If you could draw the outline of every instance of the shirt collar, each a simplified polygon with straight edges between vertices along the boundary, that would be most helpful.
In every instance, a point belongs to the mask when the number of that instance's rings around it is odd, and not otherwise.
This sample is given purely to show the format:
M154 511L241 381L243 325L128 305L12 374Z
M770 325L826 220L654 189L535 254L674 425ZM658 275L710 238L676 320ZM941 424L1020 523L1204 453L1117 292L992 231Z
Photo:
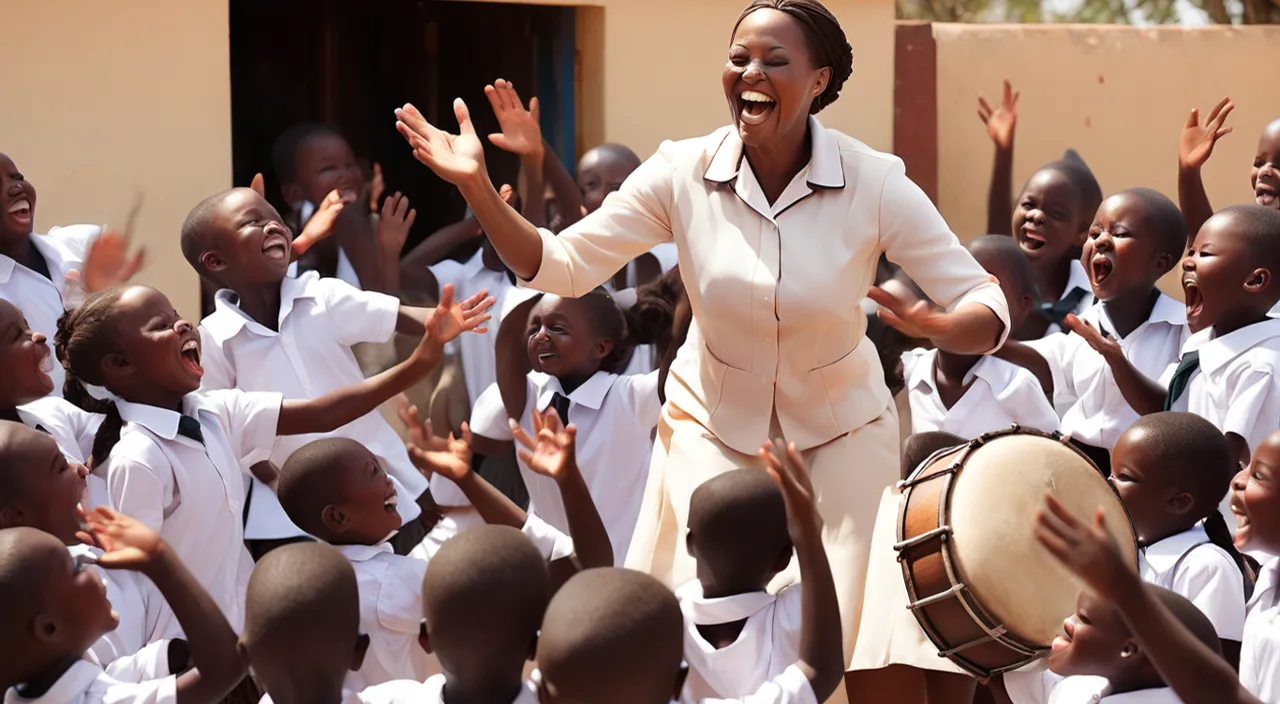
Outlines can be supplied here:
M220 340L230 339L247 327L253 332L262 335L272 335L277 334L253 320L239 308L239 296L234 290L222 289L215 294L215 311L201 321L201 325ZM292 310L295 300L302 298L316 298L317 294L311 286L319 280L318 272L308 271L296 277L285 277L281 283L281 298L279 312L279 321L283 321Z
M90 688L95 681L104 673L101 667L86 659L82 659L73 664L48 690L38 697L29 699L23 698L13 690L6 694L5 701L20 701L30 702L34 704L45 702L51 703L73 701L78 699L80 695Z
M810 115L808 119L810 132L811 152L807 182L811 187L837 189L845 187L845 177L839 144L834 134L824 128L815 116ZM736 129L729 127L714 152L703 178L716 183L729 183L738 178L744 155L744 145Z
M1176 704L1182 701L1175 694L1171 688L1165 687L1154 688L1139 690L1118 694L1104 694L1100 701L1107 704Z
M1186 326L1186 313L1185 304L1160 292L1147 320L1134 331L1135 332L1144 325L1151 323L1161 323L1176 326ZM1096 313L1095 321L1104 326L1107 331L1119 339L1104 302L1097 300L1091 308Z
M1156 572L1162 574L1173 568L1181 557L1194 547L1209 541L1207 534L1202 526L1197 525L1186 531L1160 540L1146 547L1144 553L1144 557L1148 566Z
M483 246L469 259L462 265L461 272L465 279L471 279L484 271L488 271L484 264L483 258L484 252ZM500 276L502 272L492 272Z
M984 355L975 363L970 372L974 379L981 378L995 391L1005 388L1009 383L1015 370L1011 365L1000 364L990 357ZM924 352L915 366L907 387L912 389L924 387L933 393L937 393L936 378L934 372L937 361L937 350L931 350Z
M1252 595L1245 611L1251 611L1260 604L1263 609L1274 605L1277 596L1273 593L1265 597L1271 601L1265 604L1261 603L1265 594L1274 590L1280 578L1280 558L1272 557L1271 559L1263 563L1259 571Z
M617 378L616 374L599 371L567 396L572 404L585 406L594 410L600 410L605 397ZM545 412L546 408L550 406L553 396L557 393L564 395L563 388L559 380L555 376L546 375L546 380L539 391L537 398L536 408L541 412Z
M156 435L166 440L174 440L177 436L178 427L181 414L175 411L149 405L130 402L122 399L115 401L122 420L140 425Z
M53 240L47 237L33 234L28 237L32 245L49 266L54 285L61 289L60 285L56 283L64 278L68 269L80 264L80 260L67 251L59 251ZM0 255L0 284L7 283L11 278L18 262L6 255Z
M777 597L767 592L751 592L719 598L704 598L701 583L696 579L679 588L676 593L687 623L698 625L714 625L742 620L754 615L776 602Z
M1082 264L1077 260L1072 260L1069 267L1069 277L1060 300L1069 295L1074 289L1079 288L1087 292L1089 299L1093 297L1092 287L1087 273Z
M1204 370L1212 372L1222 367L1249 349L1269 339L1280 337L1280 320L1270 319L1241 328L1222 336L1217 336L1210 333L1210 339L1200 346L1200 364Z
M364 545L339 545L335 546L339 552L351 562L364 562L372 559L381 554L394 552L389 542L385 541L374 546Z
M907 381L908 389L914 389L923 387L932 392L936 392L936 383L933 372L936 355L936 350L921 350L909 352L918 355L917 359L912 370L911 378Z

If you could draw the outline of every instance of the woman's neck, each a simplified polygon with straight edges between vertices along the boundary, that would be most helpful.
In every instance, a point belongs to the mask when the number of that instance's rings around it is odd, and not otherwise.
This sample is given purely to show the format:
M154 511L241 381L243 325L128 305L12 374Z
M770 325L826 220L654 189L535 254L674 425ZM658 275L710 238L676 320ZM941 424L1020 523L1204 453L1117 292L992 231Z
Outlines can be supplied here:
M1115 328L1116 333L1122 338L1126 337L1149 319L1160 294L1154 287L1148 290L1138 290L1104 302L1103 305L1111 322Z
M242 312L261 325L274 331L278 331L281 297L281 282L262 284L243 284L234 288L238 298L238 306Z
M796 130L794 134L786 134L773 142L763 145L745 147L745 156L769 203L775 203L796 175L809 163L811 156L810 135L807 119L803 130Z

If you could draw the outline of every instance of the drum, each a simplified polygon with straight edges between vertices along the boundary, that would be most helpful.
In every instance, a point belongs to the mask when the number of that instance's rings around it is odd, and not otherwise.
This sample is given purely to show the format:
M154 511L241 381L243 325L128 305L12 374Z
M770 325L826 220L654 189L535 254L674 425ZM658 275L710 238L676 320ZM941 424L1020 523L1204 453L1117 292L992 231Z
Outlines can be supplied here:
M903 571L911 610L939 653L973 675L984 678L1020 667L1048 653L1054 637L1063 632L1063 621L1074 613L1081 583L1037 542L1034 534L1035 518L1047 491L1076 515L1092 517L1097 506L1104 507L1106 527L1136 569L1137 561L1136 537L1127 513L1115 489L1085 455L1061 437L1015 427L983 435L968 444L936 452L903 481L895 549Z

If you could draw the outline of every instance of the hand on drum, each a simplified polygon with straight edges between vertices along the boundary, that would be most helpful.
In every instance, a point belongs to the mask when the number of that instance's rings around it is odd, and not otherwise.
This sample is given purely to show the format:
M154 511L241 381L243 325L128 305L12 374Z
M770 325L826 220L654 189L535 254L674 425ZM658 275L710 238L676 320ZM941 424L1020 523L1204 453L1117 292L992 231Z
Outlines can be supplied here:
M1114 603L1141 587L1141 579L1125 559L1104 525L1104 513L1101 507L1096 510L1092 523L1086 523L1075 516L1051 495L1046 493L1043 508L1038 512L1035 530L1037 539L1041 544L1101 598Z
M815 494L808 470L793 442L786 445L771 440L765 442L759 453L765 467L783 494L792 539L797 540L797 535L813 535L807 531L821 530L821 519L816 509Z

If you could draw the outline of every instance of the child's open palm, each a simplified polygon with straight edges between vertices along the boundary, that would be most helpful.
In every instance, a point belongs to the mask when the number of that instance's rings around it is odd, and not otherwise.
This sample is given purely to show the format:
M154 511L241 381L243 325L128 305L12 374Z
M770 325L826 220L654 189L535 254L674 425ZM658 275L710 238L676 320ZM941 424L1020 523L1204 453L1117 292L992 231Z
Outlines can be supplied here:
M534 472L549 477L558 482L576 469L576 429L575 425L564 426L554 408L550 407L544 412L533 411L534 436L532 439L516 422L510 421L514 438L519 445L518 453L519 459Z
M1077 518L1050 494L1046 493L1043 507L1037 514L1035 532L1037 540L1066 567L1086 584L1102 599L1114 602L1141 582L1136 572L1121 554L1115 541L1105 528L1103 511L1099 506L1091 524Z
M377 229L377 237L380 251L385 255L392 255L398 257L404 246L411 228L416 218L416 210L410 207L409 199L397 191L383 203Z
M788 520L792 534L804 527L811 527L821 521L816 509L815 492L807 469L794 443L790 443L784 446L773 441L766 441L759 452L766 469L780 489L784 499Z
M1201 168L1211 156L1218 139L1232 132L1233 128L1224 126L1227 118L1235 107L1229 98L1223 98L1210 112L1204 125L1200 124L1198 110L1193 108L1181 134L1179 146L1179 161L1182 168Z
M142 570L149 566L164 545L163 541L155 531L127 516L104 506L100 506L89 512L79 512L85 530L77 535L85 544L96 545L105 552L96 562L101 566L108 569Z
M1064 324L1071 332L1080 336L1093 349L1105 358L1118 354L1123 355L1123 351L1119 343L1109 335L1073 314L1068 314L1064 320Z
M1003 96L1001 105L994 109L990 106L984 94L979 94L978 100L979 104L978 115L986 127L989 138L1000 148L1006 150L1012 148L1017 119L1017 104L1020 94L1012 90L1010 81L1006 79L1003 83Z
M430 420L421 421L416 406L405 404L398 409L398 415L408 431L409 439L407 450L414 465L424 472L438 474L456 483L462 481L471 471L472 452L471 447L471 434L466 423L462 423L460 439L451 434L447 438L439 437L433 431Z
M527 156L540 153L543 149L542 135L540 127L540 110L537 97L531 98L527 111L512 83L500 78L484 89L503 132L487 136L496 147L523 156Z
M344 198L339 191L335 189L326 196L304 226L302 232L293 240L292 247L295 257L303 255L315 244L331 235L337 218L347 203L354 201L351 197Z
M485 162L483 148L470 118L468 109L463 100L459 98L454 101L454 112L459 124L459 134L450 134L431 125L413 105L407 103L395 112L397 120L396 127L413 149L415 158L433 170L438 176L455 185L461 185L485 173Z
M426 333L424 340L431 338L436 342L442 344L451 341L464 332L486 332L487 328L482 326L492 317L486 312L494 304L495 299L489 296L487 290L483 290L459 304L454 302L454 288L452 284L445 284L441 289L440 301L426 322Z

